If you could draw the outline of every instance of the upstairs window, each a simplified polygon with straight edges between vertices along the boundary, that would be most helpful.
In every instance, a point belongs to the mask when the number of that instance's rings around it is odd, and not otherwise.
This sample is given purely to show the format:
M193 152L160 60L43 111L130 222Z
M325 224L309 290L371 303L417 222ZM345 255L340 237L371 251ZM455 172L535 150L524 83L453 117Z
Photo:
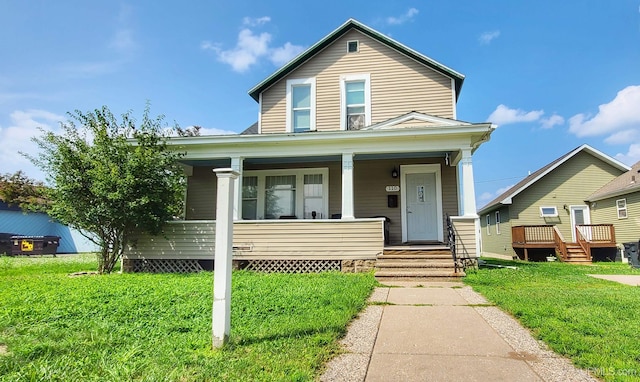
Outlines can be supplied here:
M296 79L287 81L287 91L286 95L287 103L287 113L286 118L287 132L302 132L315 130L315 78L308 79Z
M341 125L343 130L358 130L371 124L370 80L370 74L361 74L357 75L341 76Z
M616 201L617 213L618 219L626 219L627 217L627 208L626 199L620 199Z

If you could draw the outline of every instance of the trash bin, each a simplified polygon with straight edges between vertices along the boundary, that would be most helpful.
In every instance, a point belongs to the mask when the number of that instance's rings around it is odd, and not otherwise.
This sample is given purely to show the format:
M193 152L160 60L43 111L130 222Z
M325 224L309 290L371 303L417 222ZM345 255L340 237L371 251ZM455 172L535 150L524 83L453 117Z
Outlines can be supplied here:
M3 255L11 255L12 253L12 244L11 237L16 235L12 233L0 233L0 256Z
M631 242L623 243L624 247L624 256L628 258L631 265L635 268L640 268L640 260L638 257L638 252L640 244L640 240L639 242Z
M55 256L58 248L61 237L57 236L11 236L12 246L12 255L36 255L51 254Z

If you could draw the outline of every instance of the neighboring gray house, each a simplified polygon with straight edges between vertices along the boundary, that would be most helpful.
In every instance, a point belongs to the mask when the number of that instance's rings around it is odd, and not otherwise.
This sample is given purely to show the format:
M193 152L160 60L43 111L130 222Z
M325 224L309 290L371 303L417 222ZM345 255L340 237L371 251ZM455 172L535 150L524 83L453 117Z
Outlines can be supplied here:
M49 215L42 213L24 212L19 208L8 205L0 200L0 233L11 233L19 235L32 236L57 236L61 237L60 243L57 253L72 253L93 252L97 251L97 246L87 239L78 232L54 220Z

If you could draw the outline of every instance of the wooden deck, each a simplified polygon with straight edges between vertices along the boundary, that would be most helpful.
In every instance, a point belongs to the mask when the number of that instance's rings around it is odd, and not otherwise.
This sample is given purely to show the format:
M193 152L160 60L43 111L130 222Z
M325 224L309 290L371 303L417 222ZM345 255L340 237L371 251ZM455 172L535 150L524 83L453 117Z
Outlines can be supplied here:
M576 242L566 241L556 226L550 225L528 225L512 227L512 247L515 249L522 249L524 252L524 260L529 261L529 249L546 249L553 250L561 261L573 263L590 263L592 260L592 248L616 248L615 233L614 228L612 224L592 224L588 225L576 225Z

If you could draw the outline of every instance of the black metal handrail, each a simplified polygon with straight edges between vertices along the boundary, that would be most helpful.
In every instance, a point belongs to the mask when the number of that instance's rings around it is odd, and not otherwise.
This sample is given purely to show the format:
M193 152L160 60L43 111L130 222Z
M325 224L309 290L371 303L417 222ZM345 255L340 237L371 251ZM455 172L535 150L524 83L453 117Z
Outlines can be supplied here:
M460 268L460 264L457 258L456 245L456 237L452 222L450 217L447 213L446 217L447 231L447 241L450 248L454 264L454 270L457 274Z

